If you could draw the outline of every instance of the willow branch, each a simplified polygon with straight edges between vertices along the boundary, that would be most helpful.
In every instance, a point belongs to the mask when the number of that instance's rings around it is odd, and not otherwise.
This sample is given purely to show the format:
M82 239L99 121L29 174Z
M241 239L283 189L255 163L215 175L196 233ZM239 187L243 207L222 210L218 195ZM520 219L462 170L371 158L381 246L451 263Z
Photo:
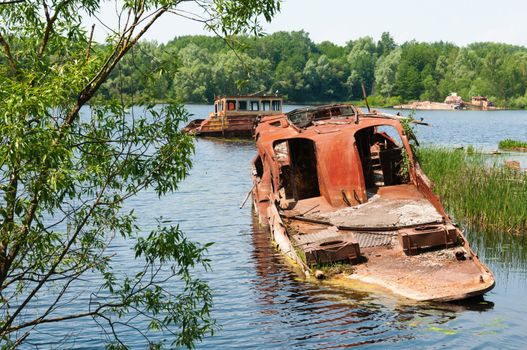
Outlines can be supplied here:
M42 56L47 45L49 41L50 36L52 32L54 24L57 19L59 14L62 10L67 4L71 0L67 0L58 4L54 13L52 16L50 16L49 9L46 2L43 0L43 7L46 20L46 26L44 30L44 34L41 43L37 52L38 56Z
M101 311L105 308L110 308L121 307L125 305L124 303L108 303L99 306L96 310L87 312L64 316L45 319L38 319L6 329L9 333L25 328L40 324L51 323L58 322L86 317L93 316L101 316Z
M114 51L99 71L85 87L80 93L76 103L67 114L65 122L61 128L61 134L73 123L80 110L85 104L96 92L108 77L122 58L138 41L157 20L160 17L168 10L164 7L158 10L149 21L135 37L129 37L122 36ZM129 29L134 28L138 25L139 20L136 16L136 19Z
M113 53L108 59L99 72L81 92L75 104L67 115L64 122L60 128L60 132L55 142L56 145L64 135L67 129L72 124L81 108L96 92L104 82L121 59L138 41L155 22L159 17L168 10L164 7L157 10L149 21L135 37L131 37L133 30L128 33L127 37L122 36ZM48 169L44 169L40 176L31 201L30 206L25 218L21 233L22 241L29 231L40 200L40 193L42 184L44 184L47 177ZM15 244L5 259L7 266L15 259L19 252L20 248L20 244ZM130 28L135 28L139 23L141 18L136 16ZM58 8L56 13L50 20L54 21L59 10ZM66 1L60 4L66 4ZM7 328L4 325L3 329Z
M7 58L9 65L13 71L16 71L17 70L17 66L13 57L11 53L10 47L8 43L6 41L3 35L0 32L0 44L2 47Z
M77 227L74 233L48 272L17 308L0 329L0 335L5 334L13 322L20 313L27 305L36 294L55 272L56 269L63 260L77 239L78 236L93 213L107 187L109 180L108 178L105 185L102 188L97 199L90 208Z

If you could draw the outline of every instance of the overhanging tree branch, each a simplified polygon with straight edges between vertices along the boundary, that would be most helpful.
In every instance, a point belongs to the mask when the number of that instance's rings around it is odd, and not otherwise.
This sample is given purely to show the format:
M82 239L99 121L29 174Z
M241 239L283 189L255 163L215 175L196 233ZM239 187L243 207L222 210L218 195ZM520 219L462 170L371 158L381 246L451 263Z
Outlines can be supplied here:
M3 5L7 5L21 3L26 1L24 0L11 0L7 1L0 1L0 6Z
M5 343L20 345L39 324L59 322L73 318L88 317L106 319L116 341L121 342L117 324L133 327L149 341L149 333L131 323L142 317L157 323L167 335L174 335L174 344L190 347L215 327L210 320L211 294L206 285L190 273L195 264L209 265L202 255L207 247L187 241L177 227L160 226L145 239L139 237L133 248L138 259L143 259L143 272L119 275L112 271L108 246L112 240L108 234L119 234L127 240L136 232L136 218L130 213L121 213L122 202L145 188L152 188L160 195L176 190L178 182L188 174L193 149L190 137L180 134L178 124L186 113L171 104L161 114L152 108L152 117L141 116L137 125L133 112L128 117L123 107L110 104L98 110L94 104L87 123L80 110L91 100L119 63L161 16L184 1L161 2L150 0L120 3L119 27L109 44L85 48L86 32L81 27L76 13L85 9L91 17L99 8L99 0L84 2L77 0L36 0L24 6L3 7L0 35L0 50L6 64L0 71L0 79L7 82L0 91L0 114L3 136L9 141L1 144L2 171L0 175L4 204L0 204L0 291L2 311L0 322L0 347ZM89 307L98 306L94 309L61 313L60 306L73 290L69 286L83 280L88 268L100 275L101 286ZM180 295L159 286L172 278L178 278L183 287ZM259 14L261 1L241 0L250 13ZM71 229L64 229L65 221L74 223ZM45 292L52 302L43 305ZM22 0L0 2L5 4L22 2ZM236 13L240 4L232 2ZM28 310L41 310L33 316ZM59 288L47 288L50 284Z
M0 44L2 47L9 64L12 70L15 71L17 70L17 66L13 57L11 53L11 50L9 45L6 41L1 32L0 34Z

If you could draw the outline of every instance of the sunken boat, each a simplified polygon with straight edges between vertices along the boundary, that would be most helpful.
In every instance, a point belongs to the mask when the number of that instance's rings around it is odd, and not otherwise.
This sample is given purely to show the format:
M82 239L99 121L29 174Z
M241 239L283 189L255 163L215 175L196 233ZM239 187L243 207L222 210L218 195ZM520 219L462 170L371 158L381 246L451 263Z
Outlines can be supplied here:
M274 95L248 95L246 96L221 96L215 98L214 107L214 111L209 114L208 118L192 120L188 125L183 128L184 132L197 136L210 137L233 138L252 138L257 121L261 117L278 115L282 114L282 107L283 101L281 97Z
M271 235L278 248L311 278L316 277L354 288L358 286L371 286L416 301L453 301L481 295L493 288L495 284L494 275L477 257L460 229L446 213L439 199L432 191L433 185L424 173L412 152L407 124L401 122L403 118L374 111L364 112L352 104L335 105L300 109L284 114L264 117L256 127L255 136L258 153L252 163L253 205L261 223L269 225Z

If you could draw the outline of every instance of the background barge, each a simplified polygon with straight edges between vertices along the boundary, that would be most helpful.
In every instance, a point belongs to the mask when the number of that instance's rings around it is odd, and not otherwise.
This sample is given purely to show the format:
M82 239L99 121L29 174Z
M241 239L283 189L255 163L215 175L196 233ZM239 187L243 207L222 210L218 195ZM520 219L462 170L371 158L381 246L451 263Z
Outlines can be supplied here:
M215 98L214 107L214 111L205 119L196 119L190 122L182 131L198 136L232 138L252 138L256 124L257 118L282 114L282 98L278 96L256 95L249 95L247 96L223 96Z

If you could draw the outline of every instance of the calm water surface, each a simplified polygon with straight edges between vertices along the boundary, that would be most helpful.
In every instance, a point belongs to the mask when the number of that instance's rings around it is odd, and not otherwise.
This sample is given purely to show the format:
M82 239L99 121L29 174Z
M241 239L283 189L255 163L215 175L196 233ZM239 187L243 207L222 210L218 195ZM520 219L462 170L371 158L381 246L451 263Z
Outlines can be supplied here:
M350 291L324 285L301 282L271 245L267 229L259 226L252 215L250 205L240 210L239 205L250 187L250 162L256 153L253 142L229 142L213 140L198 140L191 175L182 183L178 192L160 200L153 193L145 193L130 203L141 216L141 226L148 227L155 225L155 218L160 216L178 223L191 240L216 243L208 250L214 271L202 274L215 292L213 316L223 328L197 345L198 349L326 349L360 346L367 348L407 348L514 349L527 348L525 333L527 328L527 243L525 239L504 235L488 237L475 232L468 233L472 246L495 273L497 286L481 300L462 304L408 304L392 296ZM496 149L498 141L506 137L527 140L527 111L463 112L417 112L417 117L424 117L433 127L420 127L417 134L422 142L458 147L472 145L487 150ZM76 341L62 347L99 348L103 345L94 339L97 331L78 332L79 323L69 325ZM48 349L54 342L54 336L43 329L32 342ZM190 105L189 109L196 118L208 114L212 106ZM133 264L132 255L124 253L121 258L124 265ZM122 246L115 249L125 253L128 247Z

